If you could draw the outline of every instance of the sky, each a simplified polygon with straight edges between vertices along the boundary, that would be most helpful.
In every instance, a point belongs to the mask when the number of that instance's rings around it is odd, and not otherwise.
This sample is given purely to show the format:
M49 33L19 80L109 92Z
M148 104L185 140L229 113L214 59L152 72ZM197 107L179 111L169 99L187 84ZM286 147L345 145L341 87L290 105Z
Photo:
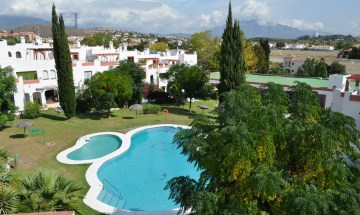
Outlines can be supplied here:
M193 33L212 28L213 27L225 24L228 8L228 1L224 0L1 0L0 15L23 15L41 18L47 20L51 20L51 8L54 1L58 13L65 13L78 12L78 25L80 28L89 27L106 27L140 32L157 33ZM349 34L360 36L360 0L232 0L233 17L240 20L247 20L256 19L265 24L282 24L297 28L301 30L311 30L339 34ZM71 21L72 17L68 15L65 16L66 25L75 25Z

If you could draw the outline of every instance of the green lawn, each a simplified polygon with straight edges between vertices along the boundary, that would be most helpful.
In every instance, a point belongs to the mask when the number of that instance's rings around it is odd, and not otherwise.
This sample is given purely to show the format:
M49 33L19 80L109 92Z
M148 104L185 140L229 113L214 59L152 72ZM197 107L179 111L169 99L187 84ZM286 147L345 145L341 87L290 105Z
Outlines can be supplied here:
M89 165L68 165L59 163L56 159L56 155L63 150L75 144L76 140L83 135L98 132L108 131L125 133L132 128L146 125L167 123L189 125L192 117L197 114L203 114L203 110L197 107L204 104L210 108L204 111L204 115L214 115L213 111L217 106L217 101L212 100L204 101L196 101L192 106L192 113L189 112L187 103L183 106L165 105L161 109L167 108L169 112L166 119L161 112L157 115L146 115L140 114L135 118L135 112L127 109L113 110L111 118L103 118L99 115L92 115L88 114L80 115L68 120L61 114L56 113L53 108L42 112L42 117L33 120L35 124L28 128L28 137L24 138L22 128L16 128L16 123L21 120L17 117L13 122L8 122L8 127L0 132L0 138L1 146L4 146L14 157L17 153L20 158L17 169L12 169L11 174L14 181L23 175L37 170L41 168L53 169L61 172L69 177L78 181L88 188L85 178L85 173ZM84 209L88 215L97 213L84 205ZM30 132L36 129L42 130L40 132ZM83 191L87 193L87 189Z

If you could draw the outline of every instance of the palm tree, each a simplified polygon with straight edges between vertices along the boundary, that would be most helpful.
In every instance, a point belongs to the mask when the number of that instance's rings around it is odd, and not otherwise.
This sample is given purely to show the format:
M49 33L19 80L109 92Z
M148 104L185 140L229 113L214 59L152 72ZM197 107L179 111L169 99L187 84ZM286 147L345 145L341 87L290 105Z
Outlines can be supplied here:
M17 193L15 189L11 187L4 186L0 186L0 214L10 214L16 212L17 206L18 206L18 202Z
M19 196L22 203L19 208L19 212L32 212L45 211L68 210L73 210L79 213L78 203L80 202L83 197L83 193L80 191L84 188L82 186L74 181L70 180L56 172L48 170L40 170L40 171L22 178L20 182L20 191Z

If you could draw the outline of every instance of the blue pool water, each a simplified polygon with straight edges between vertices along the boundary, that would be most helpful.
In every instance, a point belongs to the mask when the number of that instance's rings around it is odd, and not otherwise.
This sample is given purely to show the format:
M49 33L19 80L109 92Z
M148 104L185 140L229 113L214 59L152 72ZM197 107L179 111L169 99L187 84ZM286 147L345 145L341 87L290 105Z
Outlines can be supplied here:
M96 159L106 155L114 151L120 147L122 143L122 140L117 136L109 134L103 134L105 135L100 135L94 136L89 138L88 143L83 146L80 148L68 154L67 157L72 160L87 160Z
M98 171L98 177L104 183L104 188L98 197L99 200L118 208L134 211L161 211L174 209L180 207L168 199L169 195L169 190L164 190L167 181L177 176L188 175L194 179L198 179L200 174L196 169L193 164L187 162L187 156L182 155L176 145L172 143L173 137L180 129L169 127L157 127L143 130L133 135L131 139L131 147L126 153L110 160L103 164ZM105 189L109 192L104 192Z

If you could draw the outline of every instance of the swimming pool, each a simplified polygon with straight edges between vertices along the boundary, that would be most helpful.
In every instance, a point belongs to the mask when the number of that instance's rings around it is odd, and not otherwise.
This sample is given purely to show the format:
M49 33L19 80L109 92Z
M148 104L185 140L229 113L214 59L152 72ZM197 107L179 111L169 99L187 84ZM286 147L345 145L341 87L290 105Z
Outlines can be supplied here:
M87 135L81 137L77 140L75 145L63 151L57 155L57 161L67 164L79 164L92 163L96 160L101 158L105 158L114 153L121 148L123 141L124 135L119 133L113 132L101 132Z
M83 145L83 146L68 154L67 157L72 160L90 160L99 158L108 154L120 148L122 141L118 136L111 134L101 134L103 135L99 135L86 138L87 143Z
M180 207L168 199L170 192L164 189L167 181L174 177L184 175L188 175L193 178L198 178L199 174L193 164L187 162L187 157L180 154L181 150L174 144L172 144L174 135L182 129L168 126L161 126L163 127L148 128L140 131L132 135L131 140L131 147L127 152L110 160L102 165L97 173L99 179L103 182L105 191L108 191L117 198L121 198L125 201L118 201L115 199L112 201L104 200L109 204L120 209L135 211L164 211ZM104 193L97 197L101 201L106 198Z
M84 199L84 203L101 213L112 214L176 214L178 206L168 199L169 195L169 191L164 189L167 181L174 177L182 175L188 175L196 180L200 173L196 171L195 167L191 164L187 162L187 157L180 154L180 149L176 149L176 144L172 144L173 136L182 129L189 129L189 126L184 126L168 124L146 126L134 129L125 134L114 132L106 132L88 135L88 137L106 133L117 135L122 141L121 147L113 152L98 159L77 161L70 160L67 155L87 143L80 138L76 146L59 153L57 157L58 161L69 164L92 163L88 169L85 176L90 188Z

